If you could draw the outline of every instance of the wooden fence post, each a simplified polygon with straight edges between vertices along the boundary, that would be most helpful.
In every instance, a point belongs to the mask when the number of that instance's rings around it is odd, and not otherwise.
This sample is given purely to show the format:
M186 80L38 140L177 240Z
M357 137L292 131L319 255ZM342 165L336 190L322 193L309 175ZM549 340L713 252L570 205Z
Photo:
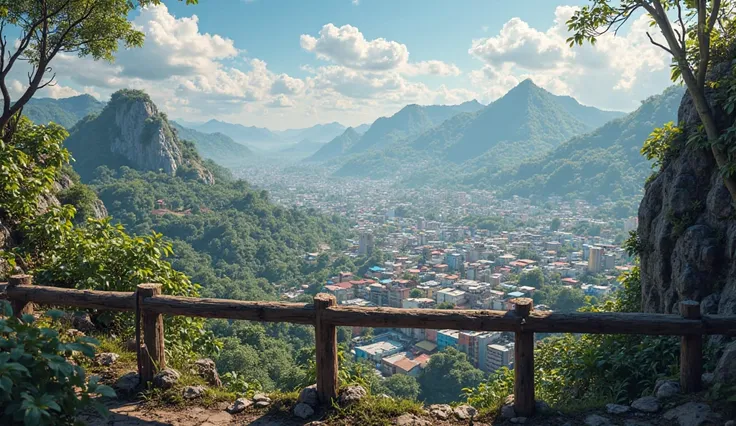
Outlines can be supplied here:
M316 347L317 389L320 399L323 404L329 404L331 400L337 397L338 377L337 335L335 326L326 322L323 318L324 310L337 305L335 296L327 294L321 293L314 297L314 304L316 315L315 327Z
M514 394L514 408L517 416L524 417L531 417L535 412L534 375L534 333L526 331L517 331L515 335L514 371L515 375ZM528 298L518 298L511 301L515 306L515 311L516 315L522 318L522 330L525 319L531 312L533 301Z
M161 284L139 284L136 293L138 308L141 314L140 323L143 334L143 345L138 346L138 362L140 379L141 383L146 384L152 381L155 374L160 370L166 368L165 356L163 316L160 314L146 311L143 299L157 296L161 294Z
M13 311L15 317L19 318L25 314L33 314L34 308L33 303L20 299L12 299L10 300ZM8 289L21 286L28 286L32 285L32 276L23 274L21 275L14 275L9 277L7 288Z
M681 337L680 358L680 386L683 393L694 393L701 390L703 358L702 350L703 344L703 337L700 335L687 335ZM680 312L683 318L688 319L697 320L701 319L700 305L699 302L688 300L680 302Z

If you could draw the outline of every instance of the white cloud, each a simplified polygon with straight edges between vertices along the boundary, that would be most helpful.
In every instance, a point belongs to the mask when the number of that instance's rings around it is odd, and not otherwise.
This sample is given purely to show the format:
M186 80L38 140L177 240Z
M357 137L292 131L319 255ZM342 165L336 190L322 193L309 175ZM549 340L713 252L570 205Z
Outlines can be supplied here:
M570 48L565 41L570 36L565 23L577 8L570 6L557 6L552 26L545 30L535 29L519 18L511 18L496 35L472 41L469 54L483 61L485 66L469 73L471 81L487 101L495 99L524 78L531 78L538 84L554 93L571 95L584 103L612 109L629 109L637 105L639 100L660 91L668 85L668 73L669 59L665 53L651 44L646 36L646 31L650 30L647 17L643 15L634 19L625 34L601 36L595 46L588 45Z
M370 71L392 70L400 67L407 63L409 54L406 45L381 38L368 41L356 27L349 25L338 27L329 22L320 30L318 38L305 34L300 37L300 44L305 50L315 53L318 58L331 61L349 68Z
M293 101L283 94L280 94L271 101L266 104L268 107L275 108L287 108L292 107L295 105Z
M425 75L448 76L457 76L461 74L460 70L456 65L437 60L431 60L427 61L423 61L415 63L407 64L405 68L404 73L408 75Z

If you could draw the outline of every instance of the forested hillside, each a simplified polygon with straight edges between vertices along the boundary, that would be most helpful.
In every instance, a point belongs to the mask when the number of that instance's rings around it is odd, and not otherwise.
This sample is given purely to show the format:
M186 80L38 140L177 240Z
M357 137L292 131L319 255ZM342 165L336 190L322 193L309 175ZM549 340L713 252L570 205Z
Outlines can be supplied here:
M477 187L501 187L504 195L537 196L558 195L580 197L593 201L604 199L638 198L641 194L645 179L652 173L651 162L645 159L640 152L642 145L654 128L676 119L678 107L685 89L679 87L671 87L661 94L643 101L639 109L624 117L610 122L593 132L570 140L544 156L521 164L513 171L492 171L476 174L465 179L464 183Z
M68 129L75 125L77 122L89 114L98 113L104 108L104 103L87 94L72 97L59 99L45 98L33 98L24 106L23 113L32 121L37 124L48 124L50 121L56 123Z

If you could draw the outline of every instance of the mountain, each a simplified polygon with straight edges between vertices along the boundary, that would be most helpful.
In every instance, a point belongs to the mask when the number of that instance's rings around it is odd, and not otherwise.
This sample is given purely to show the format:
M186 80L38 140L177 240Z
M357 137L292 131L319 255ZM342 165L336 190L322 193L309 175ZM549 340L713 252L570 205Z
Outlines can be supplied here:
M309 157L306 161L319 162L330 160L340 156L344 154L361 139L361 135L351 127L348 127L343 134L335 138L331 141L323 145L319 150Z
M367 176L382 177L399 174L414 184L425 184L434 180L447 182L449 177L455 179L462 174L472 173L486 169L510 168L532 157L548 152L570 138L593 130L598 123L621 113L603 111L581 105L571 98L556 96L537 86L530 80L525 80L499 99L485 107L475 104L480 110L456 114L437 125L411 137L393 141L381 149L363 153L349 158L335 173L340 176ZM378 122L361 138L360 144L372 133ZM357 151L354 147L350 152Z
M350 154L360 153L372 149L379 149L387 146L394 142L418 135L431 128L460 113L471 113L484 108L481 104L474 100L457 105L442 105L422 106L414 104L408 105L390 117L382 117L376 120L362 136L346 153Z
M103 109L105 104L99 101L92 96L87 94L62 99L44 98L33 98L23 107L23 114L35 123L40 124L46 124L50 122L54 122L68 129L75 125L77 122L89 114L98 113Z
M229 123L213 119L201 125L195 127L195 130L206 133L221 133L228 136L239 143L268 146L274 144L283 144L283 141L275 134L268 129L251 126L249 127L238 124Z
M207 183L212 183L214 179L212 174L204 165L193 143L180 140L167 119L165 114L161 113L145 92L125 89L112 94L110 101L98 115L90 115L73 127L65 143L75 160L74 168L86 182L94 177L95 169L101 165L114 169L124 165L140 171L160 171L173 175L197 179Z
M230 137L221 133L205 133L179 125L177 122L171 121L171 126L176 132L179 139L190 141L194 143L200 155L215 162L224 167L238 167L244 165L254 154L249 148L232 140Z
M622 118L611 121L593 132L571 139L545 155L536 159L522 163L513 172L470 176L464 182L473 186L501 188L502 194L527 196L568 195L594 200L600 198L615 199L630 198L639 199L645 179L651 174L651 163L640 154L642 144L654 128L677 119L677 111L684 92L683 87L671 87L661 94L645 100L638 109Z
M333 139L341 134L345 131L346 127L341 124L333 121L332 123L320 124L307 128L297 129L291 129L275 132L280 138L286 141L295 142L305 140L309 140L315 142L325 143Z
M362 134L366 132L370 127L371 124L367 123L363 124L362 124L356 127L354 127L354 129L357 133Z
M288 146L279 152L294 155L298 155L306 156L314 154L326 144L321 142L316 142L308 139L304 139L299 142L295 144Z

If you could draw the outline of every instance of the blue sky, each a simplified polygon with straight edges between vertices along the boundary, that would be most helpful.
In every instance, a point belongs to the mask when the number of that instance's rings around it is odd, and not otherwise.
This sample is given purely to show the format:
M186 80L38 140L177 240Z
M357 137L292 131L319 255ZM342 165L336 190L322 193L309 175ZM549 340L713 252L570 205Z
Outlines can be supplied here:
M114 90L129 87L145 89L169 116L189 121L204 121L211 118L278 129L335 121L351 126L371 121L382 115L390 115L407 104L457 103L476 98L485 104L501 96L526 77L553 93L571 95L586 104L606 109L633 110L641 100L668 87L668 58L646 40L647 17L636 17L618 37L604 37L595 47L567 48L565 21L585 1L401 0L201 0L199 5L187 6L179 2L165 1L165 5L137 12L132 17L136 26L147 35L144 48L120 52L114 65L63 55L55 63L59 84L41 95L61 97L87 92L105 101ZM15 90L23 88L19 78Z

